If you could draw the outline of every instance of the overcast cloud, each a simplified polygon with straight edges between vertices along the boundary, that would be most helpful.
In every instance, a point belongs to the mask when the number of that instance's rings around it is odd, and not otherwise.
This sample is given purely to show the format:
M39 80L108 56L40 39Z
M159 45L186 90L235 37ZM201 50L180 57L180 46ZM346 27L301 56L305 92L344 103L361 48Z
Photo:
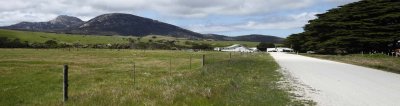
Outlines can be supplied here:
M314 19L316 18L315 14L317 14L316 12L308 13L304 12L306 13L294 14L296 15L290 15L286 17L279 17L282 18L278 21L270 21L275 19L269 19L266 17L268 19L257 20L245 21L245 22L229 24L224 25L206 24L191 25L187 27L187 28L197 32L210 33L226 32L230 31L241 30L252 30L273 29L287 29L300 28L306 24L308 20Z
M196 31L202 33L216 33L243 30L254 30L254 31L266 29L291 29L300 28L306 24L308 20L317 18L314 15L318 13L322 13L331 8L348 3L357 1L359 0L0 0L0 4L4 4L0 8L0 26L9 25L24 21L38 22L39 21L47 21L52 19L59 15L66 15L75 16L85 21L102 14L117 12L135 14L163 21ZM213 20L213 17L218 17L226 19L223 23L216 22L212 23L208 23L202 20ZM231 19L233 17L238 18L244 18L239 21ZM274 14L280 14L275 17Z

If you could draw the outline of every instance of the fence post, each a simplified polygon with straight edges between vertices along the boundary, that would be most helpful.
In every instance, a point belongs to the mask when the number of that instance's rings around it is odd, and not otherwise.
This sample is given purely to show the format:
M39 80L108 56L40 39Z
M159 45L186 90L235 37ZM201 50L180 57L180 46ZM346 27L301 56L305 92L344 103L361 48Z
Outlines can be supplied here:
M68 99L68 65L64 65L63 72L64 77L63 84L63 91L64 101L65 103Z
M202 60L202 65L204 68L205 64L205 55L203 53Z
M134 87L136 83L136 75L135 77L136 71L136 64L134 62L133 69L133 79L134 83L133 81Z

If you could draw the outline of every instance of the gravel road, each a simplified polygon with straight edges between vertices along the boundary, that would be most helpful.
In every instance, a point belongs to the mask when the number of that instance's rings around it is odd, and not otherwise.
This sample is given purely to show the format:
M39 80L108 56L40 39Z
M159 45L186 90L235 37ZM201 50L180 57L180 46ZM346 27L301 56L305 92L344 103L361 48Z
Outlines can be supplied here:
M311 99L321 106L400 106L400 75L398 74L392 73L374 69L353 65L337 62L319 59L302 56L294 54L278 53L271 53L271 55L278 63L281 67L283 72L286 73L286 77L296 80L292 82L296 87L305 90L303 91L296 91L302 97Z

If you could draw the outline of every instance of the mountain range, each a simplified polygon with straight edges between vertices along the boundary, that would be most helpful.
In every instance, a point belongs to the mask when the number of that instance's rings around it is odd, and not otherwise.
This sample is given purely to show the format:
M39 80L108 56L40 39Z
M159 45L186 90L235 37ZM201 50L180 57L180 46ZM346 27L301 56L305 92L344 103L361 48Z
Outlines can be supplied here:
M78 27L84 23L81 19L74 17L64 15L60 15L54 19L47 22L22 22L9 26L4 27L2 28L21 30L39 31L46 32L56 32L67 31L67 29L74 28Z
M101 15L87 21L83 21L76 17L61 15L52 20L45 22L21 22L13 25L2 27L0 28L7 29L18 30L33 31L46 32L63 33L72 34L95 35L111 35L134 36L159 35L175 37L183 38L196 39L211 39L225 41L247 41L262 42L281 43L284 39L279 37L264 35L259 35L255 34L242 36L231 37L222 35L212 34L202 34L195 32L173 25L155 20L147 18L129 14L121 13L110 13Z

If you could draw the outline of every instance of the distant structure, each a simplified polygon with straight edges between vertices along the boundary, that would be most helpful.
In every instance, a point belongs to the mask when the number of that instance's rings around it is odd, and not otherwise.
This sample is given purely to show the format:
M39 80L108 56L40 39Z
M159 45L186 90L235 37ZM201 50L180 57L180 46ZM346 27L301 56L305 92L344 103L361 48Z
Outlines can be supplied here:
M257 47L248 48L254 52L258 52L259 50L258 51Z
M267 50L265 51L270 52L294 52L294 50L290 48L282 47L277 47L275 48L267 48Z
M234 44L234 45L226 47L218 47L214 48L215 51L219 51L230 52L253 52L257 51L253 49L255 48L251 48L251 49L240 44Z

